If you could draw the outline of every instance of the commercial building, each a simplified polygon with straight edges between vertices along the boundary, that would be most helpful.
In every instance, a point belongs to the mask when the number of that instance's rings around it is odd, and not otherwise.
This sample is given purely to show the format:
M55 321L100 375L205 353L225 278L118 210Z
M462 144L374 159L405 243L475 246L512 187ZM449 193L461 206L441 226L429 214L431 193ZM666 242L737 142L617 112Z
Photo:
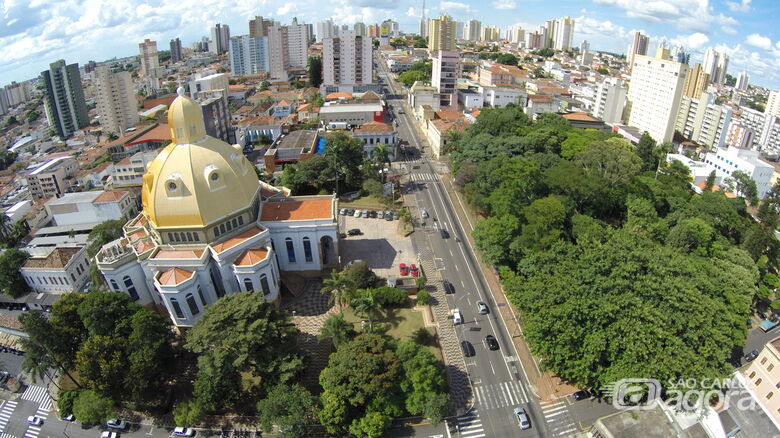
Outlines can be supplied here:
M179 62L183 60L183 55L181 42L179 38L175 38L170 41L170 57L171 55L170 61L174 64Z
M275 23L268 29L268 40L270 71L271 77L275 79L288 80L288 70L292 68L306 68L308 59L308 45L310 38L310 27L305 24L298 24L295 17L290 25L282 25Z
M354 31L348 31L341 30L337 37L324 38L323 43L323 84L327 85L348 84L373 84L373 77L372 42L370 38L357 36Z
M435 87L440 96L440 107L450 107L457 106L456 86L458 77L460 76L460 56L459 52L441 50L433 55L432 72L432 77L431 84Z
M30 254L30 258L26 260L20 269L21 275L30 289L39 293L60 294L78 291L82 289L88 278L89 266L89 261L86 251L86 246L80 246L64 247L42 247L26 249Z
M57 226L63 226L79 224L100 223L111 220L122 219L126 221L134 217L137 213L135 198L129 191L121 190L114 190L110 191L89 191L74 193L67 193L58 198L50 200L45 207Z
M597 87L594 98L594 105L592 115L609 124L616 124L621 123L624 108L626 103L627 89L623 81L617 78L607 78Z
M442 51L454 51L456 48L455 39L457 28L456 22L452 20L451 16L445 14L438 18L430 19L428 23L428 39L429 37L428 47L431 52Z
M224 24L217 23L214 27L211 28L211 42L209 49L209 51L219 54L226 53L229 49L230 31L228 25ZM211 46L213 43L213 49Z
M691 98L698 99L701 95L708 87L710 78L709 74L705 72L700 63L696 63L692 68L690 68L686 76L683 94Z
M103 246L96 256L97 266L112 291L126 294L141 305L158 305L164 307L177 327L192 327L206 307L227 294L257 291L268 301L278 303L281 298L282 271L318 272L338 266L338 245L337 202L333 196L292 197L259 182L252 164L230 145L206 135L200 105L185 96L182 90L168 112L173 141L149 166L142 188L143 211L126 224L124 236Z
M143 43L139 43L140 59L141 66L140 71L140 76L147 76L156 78L159 77L159 61L156 41L152 41L146 38Z
M231 37L229 47L229 63L232 76L240 76L253 74L270 71L270 60L268 44L268 37L251 37L247 35Z
M87 126L89 122L83 88L81 81L78 64L66 65L63 59L50 64L50 69L41 73L45 89L44 107L49 126L55 131L56 135L63 139L70 137L74 132Z
M324 124L337 123L345 123L352 126L358 126L373 121L383 122L383 106L379 103L371 103L367 104L363 103L344 103L340 104L331 104L320 107L320 119Z
M715 170L718 177L722 179L729 178L736 171L740 171L745 173L755 182L759 198L763 198L771 188L770 181L775 168L759 159L759 151L743 149L729 146L728 148L720 148L713 152L707 154L704 161L707 166L709 171Z
M705 73L709 74L710 79L712 84L721 85L725 84L726 77L728 66L729 58L726 53L719 52L712 48L708 48L705 53L703 67Z
M689 139L700 145L706 146L711 149L724 147L732 116L732 110L726 106L715 104L716 95L705 92L697 99L686 96L682 98L675 129Z
M634 62L634 57L637 55L647 55L648 46L649 42L649 37L641 34L639 31L636 31L633 38L631 46L630 46L628 55L629 67L633 66Z
M673 61L640 55L635 55L632 67L631 80L628 90L627 97L631 106L628 124L642 131L647 131L657 142L671 141L673 136L686 76L687 66Z
M128 128L135 126L139 121L139 117L132 79L128 71L112 72L107 63L97 67L94 72L95 84L95 95L99 120L104 133L110 132L121 136Z

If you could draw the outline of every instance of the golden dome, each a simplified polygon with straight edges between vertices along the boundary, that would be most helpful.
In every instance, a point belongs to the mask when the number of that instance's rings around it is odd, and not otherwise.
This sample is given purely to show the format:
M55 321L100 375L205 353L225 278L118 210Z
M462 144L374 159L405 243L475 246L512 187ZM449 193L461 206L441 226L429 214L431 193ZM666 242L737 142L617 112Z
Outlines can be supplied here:
M238 146L232 146L218 139L206 135L202 111L199 104L185 95L183 88L178 88L179 95L170 106L168 119L173 138L172 143L162 150L149 165L143 178L142 199L144 212L155 228L202 227L226 219L233 213L249 208L255 200L259 189L259 181L251 163L246 159Z

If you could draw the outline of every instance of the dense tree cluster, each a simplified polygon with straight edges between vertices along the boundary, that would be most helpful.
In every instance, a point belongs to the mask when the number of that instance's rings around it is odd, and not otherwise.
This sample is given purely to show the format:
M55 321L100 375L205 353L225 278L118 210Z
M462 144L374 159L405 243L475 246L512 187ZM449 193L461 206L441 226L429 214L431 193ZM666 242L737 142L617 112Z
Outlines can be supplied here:
M509 299L519 308L532 350L543 358L544 367L581 386L598 386L627 377L719 377L728 371L727 359L744 343L751 305L772 298L778 247L772 231L779 221L780 185L759 206L760 224L747 215L744 198L728 199L721 191L696 194L691 190L689 170L677 161L667 165L664 158L668 145L658 145L645 135L636 147L612 134L573 128L558 115L543 114L533 123L517 108L484 110L474 125L455 139L451 153L456 181L470 205L485 216L473 232L484 261L499 267ZM736 192L755 203L755 188L737 174L734 184Z
M432 64L430 59L425 59L427 60L420 61L412 65L407 71L402 73L397 76L397 80L408 87L412 86L417 81L430 84L432 72Z

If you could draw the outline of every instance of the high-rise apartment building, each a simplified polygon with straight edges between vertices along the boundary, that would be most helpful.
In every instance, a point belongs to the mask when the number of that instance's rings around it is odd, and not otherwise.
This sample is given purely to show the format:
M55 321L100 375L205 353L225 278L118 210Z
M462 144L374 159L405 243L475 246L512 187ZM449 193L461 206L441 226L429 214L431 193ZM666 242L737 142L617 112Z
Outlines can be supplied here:
M141 76L157 77L159 73L159 61L156 41L152 41L146 38L143 43L139 43L140 59L141 67L140 72Z
M136 125L139 120L137 105L134 94L133 82L129 72L123 71L113 73L108 65L104 64L95 68L95 90L99 122L104 132L111 132L120 136L127 129Z
M479 40L482 34L481 30L482 26L481 22L478 20L471 20L466 23L464 31L464 39L474 42Z
M484 26L482 30L481 40L483 41L492 42L500 40L500 29L497 27Z
M441 50L433 54L432 71L432 78L431 82L432 86L436 87L440 97L440 107L453 107L457 106L456 86L460 71L460 54L456 51L449 51Z
M575 20L568 16L566 16L555 20L555 26L552 37L553 41L553 48L557 50L570 50L573 43L573 36L575 24Z
M367 36L366 33L366 26L363 22L358 22L353 25L353 29L356 35L362 37Z
M88 125L89 121L79 69L78 63L67 65L63 59L50 64L50 69L41 73L44 84L45 93L44 106L49 126L53 129L60 138L64 139L70 137L75 131Z
M372 54L373 47L371 38L367 37L356 36L354 31L345 31L341 30L337 37L323 39L323 85L342 85L369 84L373 83Z
M736 79L735 88L738 90L746 90L748 89L749 81L749 76L747 72L745 71L740 71L737 76Z
M268 36L268 30L274 23L274 21L269 19L265 19L261 16L257 16L253 19L249 20L249 38L259 38Z
M270 60L268 44L268 37L260 37L254 38L244 34L243 36L231 37L229 47L229 59L231 75L236 76L255 74L259 72L270 72Z
M780 117L780 91L772 90L769 94L765 108L765 114Z
M627 98L631 105L630 115L628 124L642 131L647 131L657 142L672 141L673 134L683 92L687 70L687 65L668 60L639 55L635 55Z
M179 38L174 39L170 40L170 47L171 63L175 63L179 62L183 59L182 46L181 42Z
M396 37L400 36L400 30L398 22L389 19L382 22L380 27L386 27L388 30L388 36L392 37Z
M338 31L338 27L334 24L331 18L325 20L316 24L316 42L322 42L325 38L329 38L337 36ZM380 26L374 25L378 28ZM378 36L378 34L374 36Z
M465 27L465 23L461 21L457 21L456 24L456 41L459 41L464 39Z
M614 124L621 123L622 114L626 101L627 90L625 85L620 79L611 77L605 79L597 88L594 98L594 104L593 115L607 123Z
M725 84L726 75L728 67L729 58L727 54L719 52L712 48L709 48L705 53L703 67L705 72L709 74L710 78L712 84L721 85Z
M1 90L0 88L0 115L3 115L7 113L9 108L9 103L6 91L3 87Z
M700 63L696 63L689 71L686 76L683 94L697 100L706 89L709 83L709 74L705 72Z
M429 42L428 47L431 52L442 51L440 50L451 51L455 50L455 37L457 25L450 16L445 14L439 18L429 19L428 34Z
M711 149L724 147L732 116L732 110L726 106L715 104L715 95L704 91L699 98L694 98L684 95L681 102L675 129L689 139L700 145L706 146Z
M217 23L214 27L211 28L211 41L215 48L209 50L218 54L226 53L229 49L229 45L230 33L229 26L224 24Z
M25 102L29 101L31 98L30 86L27 82L18 83L14 81L12 83L5 86L4 89L8 100L7 105L8 107L12 107Z
M298 24L297 19L293 18L292 23L284 26L276 23L269 28L268 44L269 54L270 74L272 78L286 80L288 79L288 70L291 68L305 68L308 60L308 44L310 39L309 26L305 24Z
M627 55L629 66L633 66L634 60L635 55L647 55L649 41L649 37L641 34L639 31L636 31L630 47L629 52Z
M525 32L523 28L519 25L515 25L510 27L507 31L506 39L514 44L518 44L525 41Z

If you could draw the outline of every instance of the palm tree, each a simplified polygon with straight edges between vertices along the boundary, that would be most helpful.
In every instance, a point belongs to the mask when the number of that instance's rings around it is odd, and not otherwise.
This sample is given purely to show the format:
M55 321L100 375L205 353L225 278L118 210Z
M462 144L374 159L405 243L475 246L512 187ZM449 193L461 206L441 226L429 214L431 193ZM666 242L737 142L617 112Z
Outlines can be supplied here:
M369 331L373 330L372 322L372 318L375 314L375 313L381 309L381 305L374 297L373 293L369 290L364 290L365 293L352 301L351 306L357 314L358 314L367 318L369 322Z
M337 315L333 315L326 320L320 332L319 339L323 340L328 338L332 339L334 345L337 347L345 342L350 340L356 334L355 332L353 323L346 320L342 314Z
M388 164L388 168L391 161L390 160L391 150L386 146L380 143L379 142L371 152L371 159L382 168L384 164ZM382 171L382 179L384 183L386 179L386 174Z
M329 298L329 305L338 304L340 314L343 314L344 305L349 304L353 295L354 289L350 281L343 271L339 272L334 270L331 275L331 277L323 281L323 286L321 289L321 293L326 294L331 294Z

